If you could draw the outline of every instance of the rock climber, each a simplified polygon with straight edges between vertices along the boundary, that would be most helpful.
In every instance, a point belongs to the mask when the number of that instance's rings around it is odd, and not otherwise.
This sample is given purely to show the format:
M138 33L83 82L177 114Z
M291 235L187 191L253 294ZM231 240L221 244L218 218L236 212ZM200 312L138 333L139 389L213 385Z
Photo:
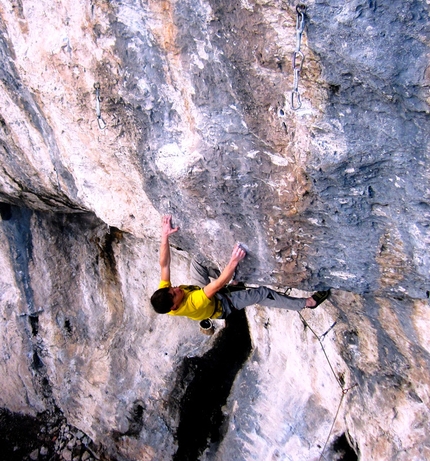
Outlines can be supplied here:
M242 309L249 305L258 304L264 306L299 311L305 308L315 308L328 298L330 291L319 291L307 298L297 298L284 295L264 286L256 288L246 288L234 291L235 287L225 290L226 285L233 277L239 262L245 258L246 252L239 243L234 246L230 260L221 273L216 269L207 267L193 258L191 265L191 274L198 285L183 285L172 287L170 279L170 264L171 260L169 236L179 231L179 227L172 227L172 215L164 215L162 219L161 242L159 260L161 271L161 281L158 288L151 298L152 306L157 313L178 316L185 316L197 321L208 319L224 319L234 311ZM216 278L212 282L209 277Z

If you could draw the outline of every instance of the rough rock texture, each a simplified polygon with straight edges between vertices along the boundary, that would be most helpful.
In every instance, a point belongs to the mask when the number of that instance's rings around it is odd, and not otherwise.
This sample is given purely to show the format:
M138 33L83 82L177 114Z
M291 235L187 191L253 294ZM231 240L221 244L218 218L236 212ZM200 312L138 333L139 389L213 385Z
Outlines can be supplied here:
M58 413L100 448L97 456L121 460L311 460L324 459L421 460L430 459L429 419L430 351L429 268L429 4L423 1L307 1L306 26L300 47L306 56L299 84L303 106L292 112L289 103L293 80L291 55L296 46L296 2L271 0L68 0L49 1L0 0L0 235L1 381L0 407L30 417ZM239 271L246 283L304 290L333 287L331 303L300 318L297 314L254 307L228 322L219 321L214 337L202 335L193 321L156 316L147 302L158 281L158 239L160 214L171 212L182 230L173 237L173 283L187 282L189 257L201 253L222 267L235 241L244 241L251 251ZM33 458L48 457L31 445Z

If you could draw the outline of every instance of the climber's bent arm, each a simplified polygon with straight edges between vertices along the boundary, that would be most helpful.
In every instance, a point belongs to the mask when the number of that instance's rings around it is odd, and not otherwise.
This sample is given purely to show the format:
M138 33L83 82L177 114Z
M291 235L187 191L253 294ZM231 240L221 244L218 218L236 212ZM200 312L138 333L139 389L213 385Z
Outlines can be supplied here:
M222 272L218 278L209 284L204 287L203 289L207 297L211 298L230 281L234 273L237 266L242 259L246 256L246 252L238 245L235 245L229 262Z

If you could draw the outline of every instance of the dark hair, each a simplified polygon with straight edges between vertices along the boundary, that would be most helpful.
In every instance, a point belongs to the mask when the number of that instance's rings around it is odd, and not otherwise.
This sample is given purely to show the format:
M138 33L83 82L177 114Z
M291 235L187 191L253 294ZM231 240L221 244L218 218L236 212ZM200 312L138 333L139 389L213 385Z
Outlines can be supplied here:
M157 289L151 297L151 303L155 311L160 314L164 314L170 312L173 305L173 295L169 291L169 287Z

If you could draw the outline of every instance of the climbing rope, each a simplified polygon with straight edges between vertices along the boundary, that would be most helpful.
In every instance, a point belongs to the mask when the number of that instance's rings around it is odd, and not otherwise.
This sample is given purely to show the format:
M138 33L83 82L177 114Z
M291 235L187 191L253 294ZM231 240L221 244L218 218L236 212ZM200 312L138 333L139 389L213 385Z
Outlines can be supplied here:
M345 387L337 376L325 350L322 340L326 335L336 324L336 321L323 335L319 336L315 332L304 318L300 312L298 313L302 322L311 332L318 341L319 342L332 373L342 392L341 398L338 407L332 424L328 435L320 455L319 460L320 461L323 459L323 455L329 441L340 411L341 406L346 395L350 390L357 386L356 383L349 387Z
M304 55L301 50L301 42L302 36L305 26L305 16L306 6L301 4L296 7L297 14L296 27L296 49L293 54L292 62L293 66L293 74L294 76L292 93L291 94L291 107L293 110L297 110L302 106L301 100L301 96L298 89L299 81L300 77L300 73L302 69L304 60Z
M101 102L100 97L100 84L97 82L93 84L96 92L96 113L98 125L100 129L100 130L104 130L106 128L106 124L101 115L100 102Z

